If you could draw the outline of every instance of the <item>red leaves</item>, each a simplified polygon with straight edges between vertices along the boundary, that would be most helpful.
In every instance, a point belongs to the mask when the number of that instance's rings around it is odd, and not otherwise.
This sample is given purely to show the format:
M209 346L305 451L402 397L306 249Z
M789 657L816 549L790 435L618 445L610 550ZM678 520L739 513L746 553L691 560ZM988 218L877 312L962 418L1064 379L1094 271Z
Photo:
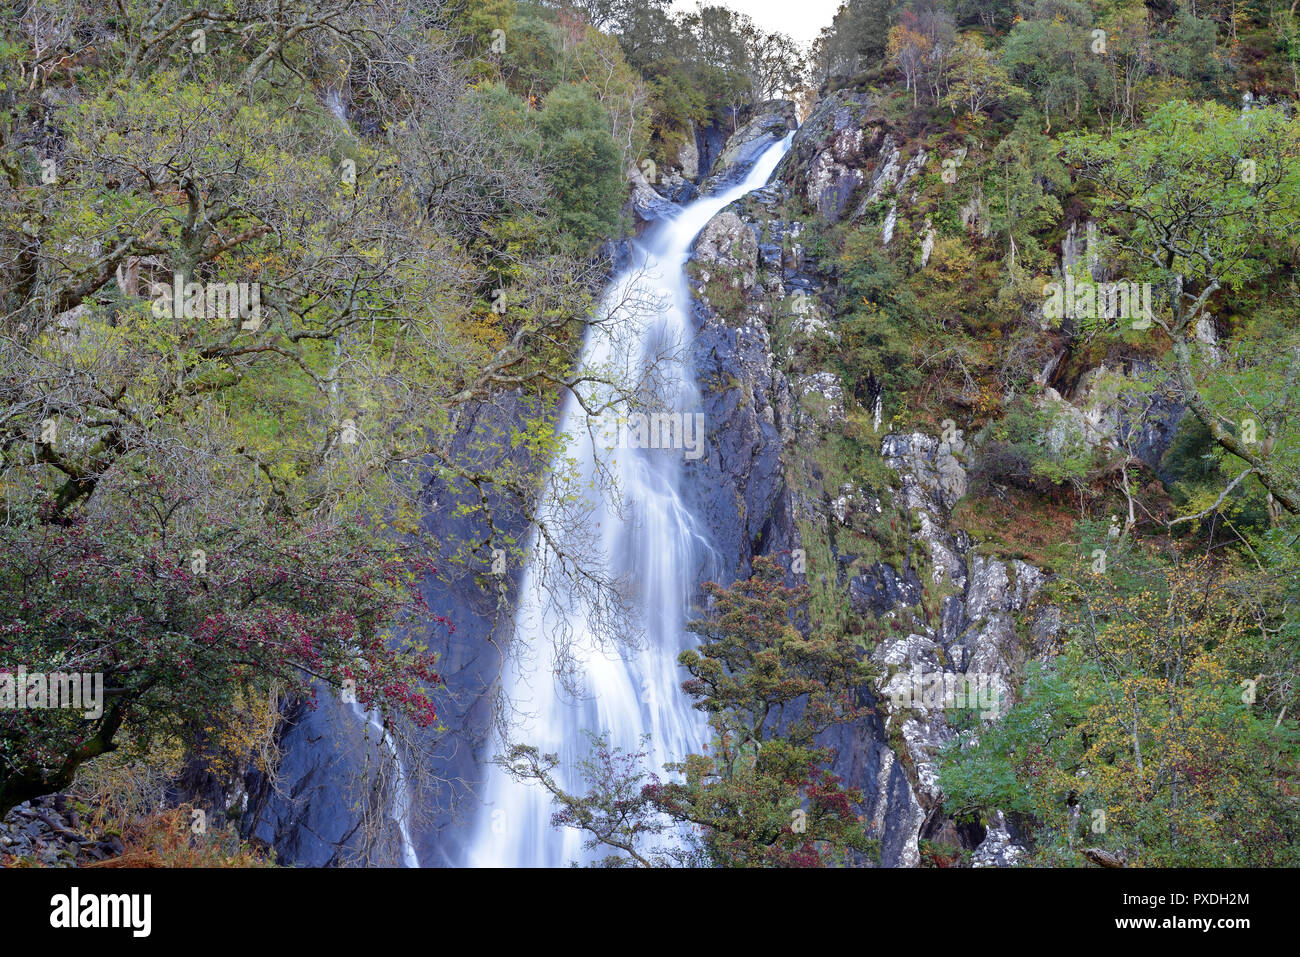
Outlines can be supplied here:
M0 528L0 634L7 643L4 657L36 670L53 671L63 659L75 660L78 672L104 672L121 706L167 730L191 722L205 726L221 715L243 684L274 679L309 695L313 675L332 682L357 681L359 699L393 717L403 716L423 728L437 721L432 690L440 684L435 657L395 638L399 616L416 613L431 627L455 628L446 616L429 614L419 591L420 577L432 570L428 560L373 536L371 530L294 526L278 519L259 526L218 518L162 533L142 520L143 509L87 519L76 513L51 526L46 503ZM37 769L54 769L95 730L69 714L18 716L0 713L0 736ZM203 564L191 565L192 550L203 552Z

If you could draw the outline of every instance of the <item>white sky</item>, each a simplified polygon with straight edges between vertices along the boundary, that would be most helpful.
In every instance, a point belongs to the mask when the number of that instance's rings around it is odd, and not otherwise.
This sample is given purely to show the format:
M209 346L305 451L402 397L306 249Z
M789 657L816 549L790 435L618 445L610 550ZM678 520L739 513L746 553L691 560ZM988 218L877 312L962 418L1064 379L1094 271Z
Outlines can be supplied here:
M749 15L759 24L769 30L785 32L801 45L806 46L816 38L822 28L830 24L835 13L841 4L841 0L709 0L708 5L726 6ZM693 11L697 5L697 0L674 0L672 7L674 12Z

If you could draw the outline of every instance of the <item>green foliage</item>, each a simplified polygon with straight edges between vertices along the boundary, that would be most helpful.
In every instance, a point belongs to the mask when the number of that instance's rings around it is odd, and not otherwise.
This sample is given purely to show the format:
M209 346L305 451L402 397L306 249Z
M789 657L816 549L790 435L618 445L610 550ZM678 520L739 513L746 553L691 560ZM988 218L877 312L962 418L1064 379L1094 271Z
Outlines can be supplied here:
M919 369L911 360L920 331L921 315L914 296L901 285L899 271L870 229L849 235L840 257L844 270L841 280L842 306L848 311L840 323L844 372L850 391L865 400L865 391L861 386L869 376L878 382L892 403L919 383Z
M704 588L711 601L706 614L688 626L703 639L698 648L681 653L680 662L691 676L682 687L709 719L714 741L707 751L666 767L680 776L663 782L643 771L644 750L633 755L610 746L607 737L594 737L592 754L579 770L588 791L580 796L561 789L551 773L558 759L521 745L497 762L518 779L539 783L551 793L557 805L556 823L583 830L589 846L620 850L641 867L701 862L701 857L716 866L824 866L874 854L877 846L854 807L863 797L825 769L832 754L817 741L826 729L864 716L856 694L872 677L872 670L854 643L834 634L804 634L791 620L806 599L806 589L783 585L784 571L774 559L755 558L753 576L726 589L709 582ZM684 824L700 829L699 843L646 846ZM604 864L627 863L614 856Z
M579 244L579 249L589 250L597 243L614 235L619 227L619 205L624 189L619 152L610 134L608 118L592 94L577 84L562 84L547 95L537 124L546 142L548 161L548 178L554 190L552 212Z
M1122 264L1133 278L1151 279L1164 288L1178 275L1190 290L1212 283L1237 291L1276 265L1277 243L1288 237L1300 203L1300 122L1273 108L1241 112L1216 104L1173 100L1158 107L1141 130L1121 131L1107 137L1072 132L1062 138L1067 158L1082 165L1101 190L1095 208L1120 235L1119 250L1130 255Z
M1042 270L1052 263L1044 239L1061 222L1062 210L1059 196L1069 188L1069 177L1057 157L1058 146L1037 130L1036 116L1025 116L1020 119L1012 132L998 143L990 156L991 173L986 189L991 229L1002 239L1008 254L1008 261L1028 270Z
M831 24L823 29L814 50L814 59L822 79L850 76L883 62L886 52L886 39L903 5L895 0L850 0L840 6Z
M1073 121L1077 119L1085 107L1089 86L1094 84L1102 62L1088 51L1089 33L1097 25L1086 4L1072 0L1038 0L1031 7L1029 16L1014 24L1007 37L1003 52L1003 61L1013 77L1031 92L1036 106L1046 118L1050 130L1053 117L1063 114Z
M101 716L54 710L0 716L0 807L66 786L81 764L119 747L202 746L204 729L230 722L235 696L262 697L274 686L307 697L317 680L334 689L354 680L358 701L381 712L394 732L433 726L439 682L427 645L403 637L448 623L419 598L421 578L476 561L452 532L435 542L423 522L428 482L468 501L467 528L488 509L487 492L526 507L539 479L510 453L523 446L547 459L556 442L550 420L558 385L568 377L592 296L588 266L556 249L589 250L597 232L616 229L621 190L611 132L627 92L611 80L605 100L565 86L541 133L529 103L456 56L452 25L406 9L336 0L282 3L272 23L256 4L212 19L169 0L152 12L130 3L107 26L79 0L60 0L39 25L0 20L0 262L0 400L0 539L7 558L0 580L3 669L100 671L109 693ZM550 217L544 149L566 150L580 222ZM478 432L467 471L460 412L510 395L520 421ZM194 56L186 31L144 29L145 12L162 22L197 15L205 24L208 56ZM41 58L90 59L81 22L94 31L93 69L37 70ZM257 292L256 311L209 302L230 283ZM189 308L161 308L174 283L197 284ZM58 137L34 134L29 117L41 114ZM495 4L481 26L488 31L513 5ZM492 292L508 286L505 313L491 310ZM350 111L345 124L325 105L333 101ZM473 547L517 544L497 534Z
M1235 346L1243 362L1224 368L1198 344L1215 294L1240 295L1294 257L1289 247L1300 210L1300 121L1275 108L1239 112L1218 105L1171 101L1159 107L1142 130L1118 132L1106 139L1092 134L1065 137L1066 152L1098 187L1096 207L1116 232L1119 266L1133 278L1150 282L1165 294L1152 319L1172 339L1169 356L1180 395L1222 449L1249 466L1249 472L1292 514L1300 513L1300 459L1290 427L1282 424L1296 400L1289 375L1277 361L1278 347L1294 341L1295 330L1283 330L1282 341L1263 348L1247 338ZM1262 443L1261 422L1273 425L1267 448ZM1249 418L1255 425L1249 434L1244 425Z
M1048 405L1036 406L1023 399L1018 399L1006 407L1002 417L988 427L979 444L979 461L975 477L985 481L1004 480L1030 488L1036 479L1055 485L1071 482L1082 483L1096 463L1096 457L1089 447L1078 423L1065 410Z
M616 36L626 58L645 78L650 108L651 154L665 168L676 165L678 150L688 134L689 124L731 126L743 107L783 94L801 85L802 55L789 36L761 29L749 16L722 5L703 4L693 11L671 14L668 0L584 0L580 5L591 21Z
M1296 648L1254 635L1242 608L1257 609L1250 591L1258 587L1200 564L1170 565L1138 551L1124 552L1113 547L1104 573L1094 573L1085 561L1052 595L1066 607L1067 646L1049 665L1032 665L1014 707L996 724L966 735L946 751L939 780L954 815L986 815L999 808L1029 823L1040 862L1079 864L1084 846L1100 847L1138 866L1295 865L1300 816L1294 798L1300 739L1294 724L1269 713L1280 699L1275 688L1266 709L1256 686L1261 676L1293 661Z

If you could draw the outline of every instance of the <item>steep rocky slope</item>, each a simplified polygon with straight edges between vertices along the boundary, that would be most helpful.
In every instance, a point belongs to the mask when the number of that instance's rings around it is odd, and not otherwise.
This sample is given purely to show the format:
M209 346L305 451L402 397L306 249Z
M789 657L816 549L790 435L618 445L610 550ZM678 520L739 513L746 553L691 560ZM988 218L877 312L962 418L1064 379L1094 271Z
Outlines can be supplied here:
M914 142L890 125L867 93L827 95L799 129L771 185L718 214L699 235L690 266L696 332L692 353L710 436L705 455L687 465L686 496L709 530L721 568L699 571L727 581L748 575L755 555L777 555L812 588L814 617L861 638L880 675L864 702L875 710L870 719L828 732L838 774L865 794L861 811L880 839L885 867L923 864L926 850L977 865L1008 865L1024 853L1015 822L998 813L978 824L946 817L936 775L936 753L964 731L942 693L965 689L980 720L994 720L1014 699L1024 663L1053 653L1057 611L1034 603L1045 573L990 536L978 542L953 517L969 497L970 444L950 421L896 431L882 419L880 391L847 396L837 367L839 276L811 248L819 231L839 222L870 233L882 247L909 242L924 269L935 232L917 206L917 180L945 160L943 145ZM242 783L252 801L215 789L210 800L242 808L246 831L277 847L284 861L318 865L342 862L358 854L392 855L393 833L364 849L355 838L362 820L384 818L383 760L352 714L330 700L313 711L298 707L284 726L281 778L275 789L255 775ZM417 849L425 866L453 863L478 768L489 756L490 693L497 662L486 652L498 609L472 574L456 583L429 583L430 606L458 608L456 634L438 639L454 704L431 771L448 791L415 825ZM647 176L632 169L630 210L643 222L671 213L671 206L737 177L763 148L795 127L793 104L778 101L756 108L729 137L714 129L698 131L673 168ZM1111 442L1135 417L1102 388L1104 368L1071 386L1045 390L1091 443ZM1144 411L1136 454L1154 468L1168 445L1183 409L1167 403ZM1065 265L1089 255L1085 224L1072 224L1061 252ZM846 435L872 451L848 469L842 447ZM975 203L961 212L968 229L981 231L983 211ZM447 524L450 509L434 507L428 521ZM473 530L447 527L462 538Z
M279 742L283 753L277 782L251 771L237 781L203 780L187 794L215 807L236 808L244 833L276 848L283 862L316 867L360 861L391 864L398 859L397 836L387 817L392 773L382 748L351 708L322 694L313 708L297 702L286 715ZM414 624L438 654L447 692L441 696L443 732L423 734L427 764L419 770L431 781L410 824L416 851L424 867L455 864L477 804L474 799L481 768L491 758L497 743L492 736L492 697L501 659L493 638L518 583L518 567L502 581L491 572L491 555L479 554L462 571L430 577L423 590L429 609L453 609L454 631ZM734 133L715 126L698 129L682 150L678 166L655 174L653 186L640 168L629 170L631 189L629 209L642 223L672 212L675 207L742 174L765 147L794 127L793 103L778 101L753 108L737 119ZM523 418L521 410L491 407L467 417L460 449L466 460L494 447L517 459L522 454L501 437ZM439 540L454 542L482 541L488 531L477 522L458 517L457 498L447 488L428 488L426 525ZM498 532L520 542L526 538L526 520L516 505L499 496L491 501ZM776 445L765 436L754 444L777 461ZM741 546L727 541L721 554Z
M921 863L923 841L978 865L1008 865L1023 853L1014 824L999 813L976 825L960 825L944 816L935 753L956 737L951 697L992 721L1013 702L1025 661L1052 654L1059 616L1055 608L1034 605L1045 573L996 540L976 541L953 520L954 509L968 497L969 444L952 422L935 422L932 431L894 431L880 418L880 396L847 397L832 358L839 346L835 302L842 293L832 264L819 262L804 244L807 236L840 221L873 234L880 246L909 241L923 269L934 241L933 228L914 209L918 174L941 168L942 149L910 141L885 120L868 94L838 93L824 99L800 128L772 186L720 213L702 232L692 265L698 324L695 356L713 443L700 464L699 504L741 577L755 554L784 554L795 577L804 572L814 594L814 614L862 636L881 674L871 697L875 718L836 733L837 771L866 794L863 811L883 841L883 864L909 866ZM1046 394L1071 415L1088 442L1106 443L1133 424L1131 411L1089 388L1096 374L1064 397L1050 388ZM1137 454L1154 467L1167 447L1183 409L1168 402L1143 410ZM849 481L836 447L847 433L876 450L870 485ZM1065 262L1088 254L1081 223L1062 248ZM961 212L970 230L981 230L981 210L975 204ZM915 220L900 240L898 222Z

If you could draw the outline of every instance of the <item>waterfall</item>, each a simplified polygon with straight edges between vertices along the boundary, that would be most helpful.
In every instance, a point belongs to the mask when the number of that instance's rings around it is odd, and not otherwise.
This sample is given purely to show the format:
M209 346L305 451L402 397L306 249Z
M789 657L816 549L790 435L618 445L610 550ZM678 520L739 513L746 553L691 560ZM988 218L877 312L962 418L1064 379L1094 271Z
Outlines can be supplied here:
M326 90L324 97L324 102L328 110L347 128L348 123L348 112L341 93L338 89L331 88Z
M680 497L684 458L699 452L688 444L672 449L625 442L621 423L610 442L603 441L580 405L570 396L560 422L566 445L559 458L580 471L568 490L580 490L596 540L551 543L534 533L514 621L512 651L500 680L509 707L507 738L560 756L555 776L568 789L582 786L566 775L590 750L585 732L609 733L612 744L629 752L640 748L642 735L649 734L651 771L705 745L706 722L682 697L677 655L694 643L685 628L687 607L710 552L706 536ZM637 369L677 347L656 378L656 405L683 424L697 420L700 399L692 371L679 355L693 335L685 267L695 236L725 206L766 183L790 144L791 135L763 150L744 179L683 207L675 217L658 222L634 245L630 264L611 283L599 314L617 321L591 326L581 358L585 369ZM465 863L471 866L556 867L607 856L609 849L585 852L578 831L551 827L552 798L539 784L520 784L495 765L485 769L482 806L476 817ZM640 633L634 647L614 645L596 633L597 612L587 591L548 584L543 569L555 560L554 546L602 550L584 555L633 585L628 597ZM563 636L580 671L581 694L562 687L549 663L556 636ZM575 513L573 498L557 494L540 502L539 520Z

